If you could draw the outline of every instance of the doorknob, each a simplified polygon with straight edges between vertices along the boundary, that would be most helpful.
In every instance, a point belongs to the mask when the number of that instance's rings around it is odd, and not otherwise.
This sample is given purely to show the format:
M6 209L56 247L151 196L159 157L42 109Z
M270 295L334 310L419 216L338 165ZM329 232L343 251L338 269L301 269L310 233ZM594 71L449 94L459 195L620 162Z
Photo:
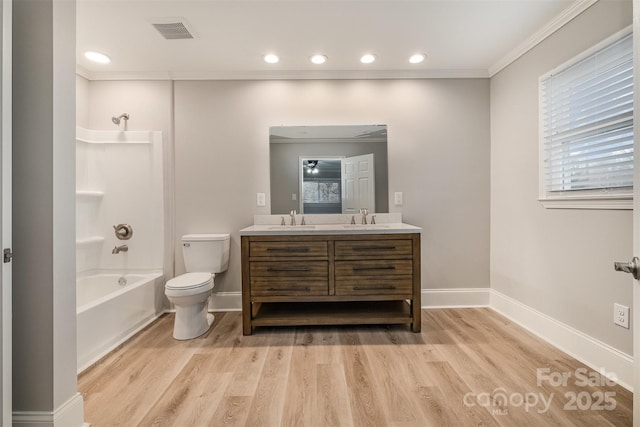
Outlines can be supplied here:
M614 262L614 270L619 271L632 274L635 280L640 280L640 259L637 257L633 257L632 261L628 263L620 262Z

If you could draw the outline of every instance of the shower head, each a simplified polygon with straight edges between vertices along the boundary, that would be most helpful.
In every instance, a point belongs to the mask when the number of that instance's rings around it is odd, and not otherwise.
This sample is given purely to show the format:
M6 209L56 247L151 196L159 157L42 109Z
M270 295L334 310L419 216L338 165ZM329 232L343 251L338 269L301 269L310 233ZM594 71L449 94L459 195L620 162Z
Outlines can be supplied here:
M125 121L129 119L129 115L128 113L124 113L117 117L112 117L112 120L114 124L119 125L121 120L122 119L126 120Z

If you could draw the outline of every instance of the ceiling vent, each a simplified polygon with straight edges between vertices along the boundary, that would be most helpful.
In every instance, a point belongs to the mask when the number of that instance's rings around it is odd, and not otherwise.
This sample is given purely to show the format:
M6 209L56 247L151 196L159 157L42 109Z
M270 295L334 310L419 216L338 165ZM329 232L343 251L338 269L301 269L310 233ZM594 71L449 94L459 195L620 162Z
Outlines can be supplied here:
M194 39L193 33L189 31L188 26L183 20L178 18L172 19L152 22L152 24L164 38L169 40L188 39Z

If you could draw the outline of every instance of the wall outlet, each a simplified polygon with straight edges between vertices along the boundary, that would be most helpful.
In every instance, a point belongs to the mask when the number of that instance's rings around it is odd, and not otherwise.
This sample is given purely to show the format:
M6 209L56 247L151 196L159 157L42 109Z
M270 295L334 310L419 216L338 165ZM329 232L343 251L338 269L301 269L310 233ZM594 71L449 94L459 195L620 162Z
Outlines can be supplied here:
M614 303L614 323L625 328L629 329L629 321L630 311L629 307L624 306L620 304Z
M292 193L291 200L293 201L297 201L297 193Z
M266 198L265 193L257 193L256 200L256 205L259 207L264 207L266 203Z
M397 206L399 206L403 205L403 193L401 192L395 192L394 195L394 204Z

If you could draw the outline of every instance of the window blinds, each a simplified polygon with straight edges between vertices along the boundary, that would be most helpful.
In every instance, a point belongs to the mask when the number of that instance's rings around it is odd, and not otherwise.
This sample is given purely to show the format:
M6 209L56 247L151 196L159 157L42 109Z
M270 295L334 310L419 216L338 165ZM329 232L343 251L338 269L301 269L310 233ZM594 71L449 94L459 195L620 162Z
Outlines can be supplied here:
M633 186L633 64L632 33L562 70L541 78L540 82L541 100L541 126L544 154L544 185L548 193L581 190L628 188Z

